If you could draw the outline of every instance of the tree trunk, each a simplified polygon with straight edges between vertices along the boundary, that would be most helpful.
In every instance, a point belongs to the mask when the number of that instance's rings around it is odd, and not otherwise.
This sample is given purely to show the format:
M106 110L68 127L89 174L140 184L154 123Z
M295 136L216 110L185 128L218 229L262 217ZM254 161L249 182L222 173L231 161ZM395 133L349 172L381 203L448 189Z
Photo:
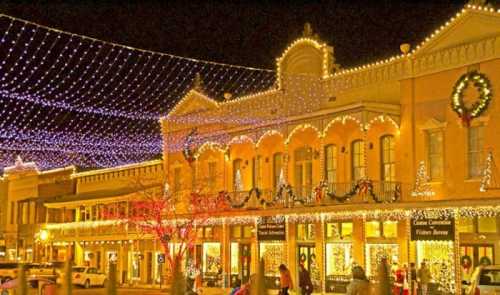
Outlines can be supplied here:
M117 295L117 280L116 267L116 263L111 262L109 265L109 271L106 289L107 289L107 295Z
M182 274L180 261L176 261L173 267L171 278L170 291L170 295L185 295L186 293L186 278L184 274L183 273Z
M70 260L68 260L65 265L64 278L64 280L62 284L62 292L59 294L67 295L71 295L72 293L73 286L72 283L72 264Z
M16 295L28 295L28 289L26 275L26 268L24 264L20 264L18 271L18 275L17 280L18 280L18 284L16 292Z

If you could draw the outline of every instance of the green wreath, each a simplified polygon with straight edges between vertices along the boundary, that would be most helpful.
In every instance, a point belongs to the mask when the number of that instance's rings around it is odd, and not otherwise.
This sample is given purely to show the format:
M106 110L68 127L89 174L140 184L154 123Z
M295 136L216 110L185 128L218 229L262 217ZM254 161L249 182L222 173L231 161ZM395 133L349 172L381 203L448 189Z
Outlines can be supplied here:
M461 118L464 125L469 126L471 120L480 116L487 108L493 96L491 84L488 78L483 74L476 71L471 71L461 76L455 84L453 90L451 98L452 100L452 108L458 115ZM466 107L463 100L463 93L471 81L479 92L479 99L469 108Z

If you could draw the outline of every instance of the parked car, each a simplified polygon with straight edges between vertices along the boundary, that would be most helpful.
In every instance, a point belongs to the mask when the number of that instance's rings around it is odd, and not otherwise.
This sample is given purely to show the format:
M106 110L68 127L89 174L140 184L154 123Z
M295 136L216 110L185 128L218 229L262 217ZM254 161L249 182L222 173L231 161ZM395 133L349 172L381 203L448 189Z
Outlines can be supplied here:
M64 263L62 262L51 262L49 263L35 263L27 265L27 275L29 280L31 280L31 284L33 287L37 287L37 280L56 282L61 275Z
M481 266L476 268L471 276L471 280L469 285L465 289L465 294L470 295L493 295L500 294L500 265L492 265L488 266Z
M83 266L79 267L72 267L72 283L75 285L81 286L85 288L89 288L93 286L102 286L104 287L107 283L107 279L106 275L98 271L96 268Z
M0 280L1 282L5 282L13 279L17 277L17 275L19 264L15 262L7 262L3 263L0 263Z

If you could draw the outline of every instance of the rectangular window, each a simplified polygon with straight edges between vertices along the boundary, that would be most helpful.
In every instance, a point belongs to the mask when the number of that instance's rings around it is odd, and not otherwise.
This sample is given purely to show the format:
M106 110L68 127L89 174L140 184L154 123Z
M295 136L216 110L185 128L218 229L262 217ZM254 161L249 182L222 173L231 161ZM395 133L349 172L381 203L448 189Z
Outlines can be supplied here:
M496 233L497 231L497 221L496 217L480 217L476 220L478 220L478 232L481 233Z
M335 222L331 223L327 223L326 226L326 238L330 240L334 240L341 239L350 238L352 237L353 229L353 223L351 222Z
M352 143L351 155L352 157L351 162L352 160L352 179L353 181L357 181L364 178L366 175L365 151L365 145L363 141L361 140L357 140Z
M383 236L386 238L397 238L397 222L393 221L386 221L384 222L383 223Z
M381 237L381 231L380 222L378 221L367 221L365 225L365 227L366 237L370 238Z
M461 233L475 233L474 220L473 218L460 218L458 219L458 223L457 230Z
M429 171L431 180L442 179L444 174L443 171L443 132L440 130L434 130L432 131L428 131L428 153Z
M283 154L281 153L275 153L273 156L273 186L276 190L280 184L280 179L282 172L283 158Z
M332 184L336 182L337 180L337 147L334 145L327 145L325 148L325 159L324 157L325 164L324 162L325 168L325 177L328 184Z
M382 137L380 141L381 149L381 180L385 182L395 182L395 148L394 137L390 135Z
M217 169L216 162L209 162L208 165L208 186L209 190L213 192L214 191L216 190L217 172Z
M468 130L468 153L467 157L468 163L468 174L469 178L475 178L480 177L482 173L483 163L484 138L484 126L477 126L475 127L470 127Z
M300 240L314 240L315 238L315 228L314 224L297 224L297 239Z

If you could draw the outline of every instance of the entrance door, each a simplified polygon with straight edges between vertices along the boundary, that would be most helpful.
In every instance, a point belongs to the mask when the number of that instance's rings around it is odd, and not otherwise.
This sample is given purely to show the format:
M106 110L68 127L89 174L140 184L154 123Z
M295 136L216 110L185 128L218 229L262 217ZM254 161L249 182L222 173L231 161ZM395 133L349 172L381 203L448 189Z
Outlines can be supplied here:
M147 252L146 262L147 266L147 270L146 279L147 284L152 284L153 282L153 274L152 276L153 270L153 257L152 252Z
M320 279L320 270L317 261L316 253L314 245L298 245L298 257L297 261L298 261L297 269L300 270L300 264L304 265L304 268L309 271L312 282L314 286L315 291L319 290L321 286Z
M241 252L240 259L240 264L241 278L243 283L247 282L249 280L250 274L251 254L251 245L249 244L240 244L239 246L240 254Z
M469 281L473 270L480 265L487 265L494 264L494 245L490 244L486 244L482 245L461 245L460 248L461 256L460 263L462 270L462 281Z
M296 194L303 198L307 198L311 195L312 189L312 148L307 146L298 149L294 151L295 169L295 190Z

